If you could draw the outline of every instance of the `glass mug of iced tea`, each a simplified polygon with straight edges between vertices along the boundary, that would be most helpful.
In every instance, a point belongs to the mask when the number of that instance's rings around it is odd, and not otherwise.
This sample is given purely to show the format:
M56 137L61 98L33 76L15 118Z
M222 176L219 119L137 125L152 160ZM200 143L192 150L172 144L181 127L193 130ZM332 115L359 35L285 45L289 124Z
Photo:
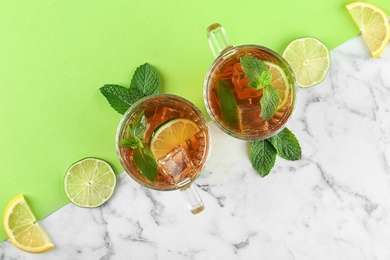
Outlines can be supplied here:
M297 95L296 80L293 72L288 63L277 53L265 47L256 45L249 45L233 46L224 28L218 23L208 27L207 34L210 47L216 59L209 69L204 82L204 100L207 111L212 119L221 130L234 137L245 140L259 140L269 138L282 130L287 122L291 117L294 108ZM256 75L246 75L252 73L253 60L246 57L255 58L255 64L261 62L260 66L266 67L269 75L269 82L278 93L279 99L271 99L269 93L265 93L265 87L260 84L258 89L254 88L257 80L266 82L267 77L262 78L261 72ZM265 106L271 104L276 112L267 117L262 114L262 110L266 111ZM251 60L244 66L243 59Z
M204 210L204 205L195 187L192 183L200 174L210 153L211 145L211 138L209 128L203 115L197 107L187 100L178 96L169 94L159 94L143 98L130 107L123 116L119 124L116 137L116 147L119 158L126 172L138 183L148 188L162 191L181 190L189 208L194 215Z

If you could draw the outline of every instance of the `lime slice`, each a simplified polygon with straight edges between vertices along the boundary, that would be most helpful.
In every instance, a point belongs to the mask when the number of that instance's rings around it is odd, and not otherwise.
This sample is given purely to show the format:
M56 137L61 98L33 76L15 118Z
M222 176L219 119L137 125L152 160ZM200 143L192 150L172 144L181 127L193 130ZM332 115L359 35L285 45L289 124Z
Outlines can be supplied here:
M150 141L150 149L154 156L157 160L163 157L175 148L183 144L200 130L197 124L191 120L186 118L175 118L164 123L156 129Z
M290 89L290 85L288 81L287 77L283 69L279 66L271 62L265 61L265 63L271 73L272 77L272 86L276 88L278 90L280 97L281 102L280 103L278 107L278 109L282 108L287 102L288 100Z
M294 40L288 45L284 51L283 56L291 66L296 76L298 85L303 88L314 86L322 82L325 78L329 69L330 65L330 57L329 52L327 48L322 42L317 39L311 37L307 37Z
M116 183L116 176L113 170L109 164L102 160L94 158L87 158L73 164L66 173L64 180L64 187L66 196L70 199L71 202L78 206L90 208L99 206L106 202L112 195L115 189Z
M38 223L28 204L24 198L25 197L21 194L10 201L5 211L3 220L4 228L9 238L11 243L20 249L27 252L34 253L40 253L44 252L53 248L54 246L50 239L46 233Z
M387 16L384 11L372 4L364 2L353 2L345 5L362 34L362 36L368 47L370 51L373 58L378 57L385 49L388 44L390 37L390 25Z
M219 79L217 83L217 89L218 99L220 104L220 108L221 114L223 120L227 125L231 127L238 128L240 124L238 107L234 96L229 87L223 80Z

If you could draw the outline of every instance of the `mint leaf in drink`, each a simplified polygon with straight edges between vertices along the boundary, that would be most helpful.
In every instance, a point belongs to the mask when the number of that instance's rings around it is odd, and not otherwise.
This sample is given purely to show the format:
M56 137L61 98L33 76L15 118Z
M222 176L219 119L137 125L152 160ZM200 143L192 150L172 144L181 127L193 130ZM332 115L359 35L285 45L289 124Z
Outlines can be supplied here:
M139 147L142 148L144 147L140 139L132 136L121 140L119 144L121 146L126 147L130 147L131 149L135 149Z
M139 147L133 150L133 160L135 164L141 173L145 177L152 182L154 182L158 174L158 168L157 163L152 153L149 149L145 148L143 149Z
M121 140L119 144L120 146L129 147L133 149L138 148L136 147L144 148L142 141L143 136L146 129L146 118L144 114L141 115L132 122L133 123L128 125L126 130L127 136L122 140Z
M251 141L250 144L250 160L254 169L258 172L261 177L264 177L269 174L269 173L273 167L275 162L277 153L276 150L271 143L267 140L259 140L255 141Z
M272 75L264 61L258 59L252 56L245 56L241 57L240 62L246 77L251 81L247 84L251 87L257 89L263 89L263 94L260 100L261 108L262 109L261 116L263 120L267 120L273 117L276 112L280 102L280 96L278 91L271 85L272 81Z
M137 68L132 78L129 88L124 87L119 85L111 84L107 84L100 88L101 93L104 95L109 103L118 113L123 114L127 111L130 106L140 99L147 96L158 93L160 88L159 84L159 80L156 72L150 64L146 63Z
M145 131L146 129L146 118L144 114L143 114L137 118L133 121L131 125L128 126L127 130L127 134L128 136L132 136L137 138L142 139Z
M275 114L278 108L280 101L280 96L278 91L271 85L267 85L267 86L263 88L263 94L260 100L261 110L261 116L263 120L267 120L273 117Z
M136 101L127 88L117 85L115 85L107 84L100 88L101 93L104 95L111 106L113 108L120 114L124 114L131 105Z
M268 139L272 144L275 148L279 156L285 159L290 160L299 160L301 157L301 148L299 143L297 139L293 133L287 128L284 128L283 130L276 135Z
M252 56L244 56L240 58L240 62L243 69L244 73L249 80L249 81L248 85L253 88L258 89L260 89L265 86L262 83L262 74L264 71L268 71L268 69L266 65L263 61L256 58Z
M259 80L261 85L264 86L266 86L271 85L272 81L272 76L271 72L267 69L267 70L262 72Z
M218 79L217 84L217 92L220 105L221 115L226 124L231 127L239 127L239 112L238 108L237 103L234 96L229 87L222 79Z
M130 89L135 92L132 94L138 95L138 97L145 97L150 95L157 94L159 91L159 82L157 74L155 70L147 63L145 63L137 68L132 78L130 85Z

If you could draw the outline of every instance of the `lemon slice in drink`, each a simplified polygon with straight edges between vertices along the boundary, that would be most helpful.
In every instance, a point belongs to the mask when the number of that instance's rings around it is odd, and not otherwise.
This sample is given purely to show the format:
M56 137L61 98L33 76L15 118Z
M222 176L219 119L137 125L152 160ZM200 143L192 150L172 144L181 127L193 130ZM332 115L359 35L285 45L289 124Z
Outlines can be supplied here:
M109 164L102 160L94 158L87 158L73 164L69 169L65 175L64 182L64 187L65 193L72 203L78 206L90 208L99 206L106 202L112 195L115 189L116 183L116 176L113 170Z
M41 253L51 249L55 246L54 245L46 233L38 223L28 204L27 203L22 194L20 194L10 201L5 211L3 222L5 230L12 244L24 251L32 253Z
M362 36L368 47L370 51L373 58L378 57L384 50L388 44L390 37L390 27L389 23L388 18L384 11L377 7L372 4L364 2L353 2L345 5L362 34Z
M156 129L150 141L150 149L154 156L157 160L163 157L175 148L183 144L200 130L197 124L191 120L186 118L175 118L164 123Z
M271 73L272 77L272 86L276 88L278 90L280 97L281 102L280 103L278 107L278 109L282 108L287 102L288 100L290 89L290 85L288 81L287 77L285 73L281 67L271 62L265 61L265 63Z
M282 56L287 60L292 68L296 76L298 85L303 88L314 86L322 82L325 78L329 69L330 65L330 58L329 51L325 45L322 42L315 38L309 37L294 40L288 45L284 51Z

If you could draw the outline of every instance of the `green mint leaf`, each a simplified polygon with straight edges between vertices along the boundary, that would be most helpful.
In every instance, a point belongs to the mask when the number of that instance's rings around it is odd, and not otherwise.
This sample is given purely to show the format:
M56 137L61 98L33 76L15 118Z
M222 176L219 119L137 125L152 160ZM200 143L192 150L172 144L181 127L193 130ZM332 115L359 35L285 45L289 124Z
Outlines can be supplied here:
M157 94L159 91L160 86L159 85L159 80L156 72L153 68L152 66L147 63L145 63L137 68L132 78L130 85L131 94L139 99L150 95Z
M144 135L145 129L146 131L146 118L144 114L141 115L132 122L133 123L128 125L126 130L127 134L127 138L122 139L119 144L121 146L129 147L133 149L134 149L138 147L144 148L142 141L141 141Z
M158 93L160 88L157 74L153 67L147 63L145 63L137 68L133 76L130 84L130 88L126 88L122 86L111 84L107 84L100 88L101 93L104 95L109 103L118 113L123 114L129 109L129 107L142 98L150 95Z
M140 116L133 121L131 125L128 126L127 131L128 136L135 137L139 139L142 139L145 131L146 129L146 118L144 114L141 115L143 116Z
M120 114L124 114L128 109L136 100L131 94L128 89L122 86L116 85L107 84L100 88L100 92L104 95L111 106L113 108Z
M275 162L277 153L276 150L268 140L259 140L257 141L251 141L250 144L250 160L254 169L258 172L260 176L264 177L269 174L269 173L273 167Z
M262 86L266 86L271 85L272 81L272 75L270 71L268 70L261 72L260 83Z
M126 147L130 147L132 149L137 149L135 148L139 147L143 148L144 147L141 140L138 138L133 137L129 137L129 138L122 139L119 144L121 146Z
M139 147L133 150L133 159L135 164L141 173L145 177L152 182L154 182L158 174L158 168L156 160L150 150L145 148L143 149Z
M284 128L283 130L276 135L268 139L272 144L275 148L279 156L285 159L290 160L299 160L301 157L301 148L299 143L297 139L293 133L287 128Z
M264 61L258 59L252 56L242 56L240 60L241 65L243 69L245 75L249 80L249 81L248 85L253 88L258 89L260 89L266 85L262 85L262 74L264 71L268 71L268 69Z
M261 110L261 116L263 120L267 120L273 117L275 114L278 108L280 101L280 96L278 91L271 85L267 85L267 86L263 88L263 94L260 100Z
M217 84L217 92L220 105L221 116L228 126L233 127L238 127L239 125L239 113L237 104L234 96L229 87L222 79L218 79Z

